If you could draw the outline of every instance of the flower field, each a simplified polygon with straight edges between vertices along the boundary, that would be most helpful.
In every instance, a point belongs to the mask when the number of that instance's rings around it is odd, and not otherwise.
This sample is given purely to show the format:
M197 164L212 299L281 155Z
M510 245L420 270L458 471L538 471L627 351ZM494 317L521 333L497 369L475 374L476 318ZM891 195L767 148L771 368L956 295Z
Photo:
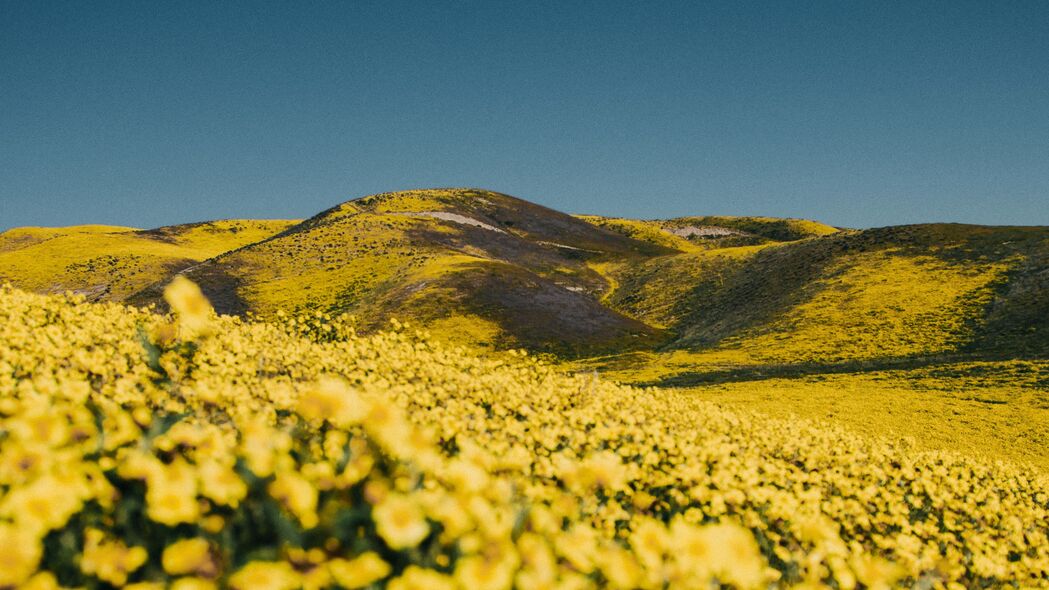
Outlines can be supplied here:
M72 296L43 296L0 287L0 588L390 588L394 590L592 588L1049 588L1049 482L1044 475L1005 463L901 448L820 423L774 419L701 401L684 391L622 387L588 374L566 375L522 353L480 357L398 324L375 336L356 336L347 318L316 315L257 322L215 315L194 284L177 278L164 293L175 314L166 317L116 304L90 304Z

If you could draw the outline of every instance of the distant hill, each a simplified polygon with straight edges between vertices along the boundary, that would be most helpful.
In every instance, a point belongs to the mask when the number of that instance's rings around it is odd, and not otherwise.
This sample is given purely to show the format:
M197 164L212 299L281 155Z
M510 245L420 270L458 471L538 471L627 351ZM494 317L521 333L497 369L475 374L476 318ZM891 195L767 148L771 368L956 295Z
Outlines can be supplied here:
M964 351L983 348L1004 353L1047 352L1049 343L1049 227L996 227L932 224L839 232L812 239L755 246L716 249L658 258L619 271L620 288L609 303L651 324L663 326L676 334L675 348L717 347L746 350L762 358L797 360L799 355L819 361Z
M859 230L839 229L812 220L753 217L697 216L663 220L637 220L565 214L503 194L476 189L433 189L380 194L349 201L303 221L224 221L146 230L101 226L50 229L22 227L0 234L0 281L42 292L75 290L95 299L162 305L161 288L177 272L198 282L220 311L227 313L352 313L366 332L398 317L457 342L494 348L522 347L570 358L604 356L611 367L636 357L665 367L664 377L694 366L744 367L877 365L926 358L1049 358L1049 228L930 224Z
M578 217L599 226L638 239L683 251L790 241L833 234L840 230L812 220L760 217L700 216L683 217L664 220L637 220L584 215Z
M269 220L226 220L172 226L146 230L116 226L90 225L59 228L28 227L16 228L0 233L0 283L8 282L19 288L45 293L74 291L94 301L122 301L135 292L203 260L268 237L293 225L293 221Z

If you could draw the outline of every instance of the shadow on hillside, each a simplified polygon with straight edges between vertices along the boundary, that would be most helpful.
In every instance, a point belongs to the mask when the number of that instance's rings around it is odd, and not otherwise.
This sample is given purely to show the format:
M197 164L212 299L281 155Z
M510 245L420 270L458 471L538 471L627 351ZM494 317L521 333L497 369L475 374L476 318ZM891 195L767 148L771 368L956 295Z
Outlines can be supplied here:
M811 363L744 365L718 368L709 370L684 372L660 379L636 384L640 386L669 387L683 387L711 384L798 378L822 375L859 373L921 369L958 363L975 362L999 362L1013 360L1047 360L1049 356L1040 356L1022 359L1010 354L953 354L918 357L885 358L831 363Z

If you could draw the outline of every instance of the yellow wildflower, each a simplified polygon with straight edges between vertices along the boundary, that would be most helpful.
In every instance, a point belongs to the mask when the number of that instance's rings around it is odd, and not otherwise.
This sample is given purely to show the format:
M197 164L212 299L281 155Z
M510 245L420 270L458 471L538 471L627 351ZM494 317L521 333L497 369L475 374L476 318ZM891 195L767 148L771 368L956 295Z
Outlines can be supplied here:
M232 575L229 580L229 586L234 590L293 590L301 584L300 577L288 563L282 562L270 562L252 561Z
M447 576L438 572L421 568L416 566L409 566L399 577L391 580L387 587L388 590L455 590L456 586L453 580Z
M199 465L198 471L201 495L221 505L225 505L236 508L247 493L247 486L231 466L216 460L207 460Z
M193 577L184 577L176 580L170 585L170 590L216 590L217 586L215 582L211 580Z
M305 418L316 423L327 421L334 425L344 428L357 424L363 419L366 408L361 397L342 380L329 377L320 380L312 387L308 389L301 394L298 406L298 413Z
M80 510L82 501L76 487L71 487L69 482L60 480L50 475L46 475L37 479L27 486L16 488L0 501L0 515L6 516L15 520L19 526L29 530L43 532L62 527L73 514Z
M341 586L348 589L364 588L390 575L391 567L374 552L366 552L351 560L347 560L339 558L329 561L327 566L334 580Z
M391 548L398 549L408 548L416 546L429 534L430 528L423 512L419 506L412 498L399 494L391 493L373 508L372 516L379 534Z
M462 558L457 562L454 574L456 580L462 588L469 588L479 590L506 590L511 587L514 577L516 561L508 558L500 559L492 559L487 556L475 555Z
M318 496L317 489L305 478L292 471L283 471L277 474L276 478L268 487L269 494L275 499L279 501L298 519L304 528L311 528L317 525L318 519L316 511Z
M193 338L210 334L212 330L212 307L197 285L193 282L181 275L177 275L164 290L164 297L167 302L177 317L182 337L187 338Z
M181 458L169 465L165 466L150 474L147 480L147 491L146 496L149 518L157 522L173 526L180 523L196 521L200 515L200 508L196 497L197 489L197 481L193 468Z
M34 575L26 582L18 586L19 590L61 590L56 578L51 572L41 572ZM0 586L4 586L2 579L2 574L0 574ZM3 566L2 557L0 557L0 566Z
M36 571L37 565L42 555L42 549L40 541L30 532L9 524L0 523L0 587L14 587L25 581Z
M166 573L174 575L183 575L192 574L209 578L213 577L218 573L216 564L213 558L210 545L206 539L194 538L175 542L164 549L162 556L162 564Z
M900 566L878 557L869 555L859 555L853 557L851 561L852 568L858 580L871 590L886 590L892 587L905 573Z
M93 575L102 580L117 586L123 586L127 581L128 575L135 571L145 563L148 558L146 550L141 547L128 547L119 540L111 539L106 539L104 533L96 529L88 529L85 534L85 543L83 552L80 562L80 568L84 573Z

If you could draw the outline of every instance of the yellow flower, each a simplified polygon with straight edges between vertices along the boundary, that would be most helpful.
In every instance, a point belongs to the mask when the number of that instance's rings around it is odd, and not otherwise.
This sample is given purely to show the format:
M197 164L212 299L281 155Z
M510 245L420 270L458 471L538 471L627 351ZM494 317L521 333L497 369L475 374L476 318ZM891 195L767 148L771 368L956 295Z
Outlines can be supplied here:
M247 493L247 486L233 468L215 460L207 460L200 464L198 470L202 495L218 504L236 508Z
M640 560L650 569L655 570L662 566L664 552L668 542L666 528L654 520L647 518L639 523L630 536L629 541L631 547Z
M878 557L867 555L860 555L852 557L851 564L858 580L872 590L886 590L894 585L906 573L900 566Z
M532 586L552 583L556 577L557 571L556 559L547 542L540 536L533 533L523 533L517 541L517 545L522 561L522 569L518 576L518 586Z
M96 529L88 529L85 534L85 544L79 567L84 573L93 575L102 580L117 586L123 586L127 581L128 574L134 572L146 562L148 555L145 549L141 547L128 547L119 540L106 539L103 532Z
M585 467L589 472L589 478L594 485L616 491L623 489L626 483L627 476L626 469L622 461L616 454L609 451L602 451L589 457L585 463Z
M212 332L212 307L197 285L182 275L177 275L165 289L164 294L165 299L177 317L180 329L184 338L191 338L208 335Z
M459 489L468 492L475 492L484 488L489 480L487 470L471 461L458 458L446 465L443 471L444 477Z
M598 559L601 570L609 581L610 587L622 590L629 590L637 587L642 571L637 559L628 551L618 547L614 544L606 544L598 555Z
M311 528L317 525L318 519L316 512L318 497L317 489L305 478L292 471L283 471L277 474L276 478L268 487L269 494L275 499L281 502L300 522L304 528Z
M412 459L411 452L414 448L412 442L411 429L399 409L385 400L369 400L363 424L369 434L382 445L385 451L398 458L405 459Z
M460 587L481 590L507 590L512 586L516 562L510 559L490 559L485 556L476 555L462 558L456 564L454 576Z
M81 509L82 503L78 491L67 482L46 474L27 486L14 489L0 503L0 514L14 519L20 526L30 530L43 532L62 527L72 515Z
M289 434L270 428L262 417L253 417L241 425L241 442L240 447L249 468L257 477L264 478L270 476L281 461L283 452L290 448L292 442Z
M284 562L269 562L253 561L246 565L229 578L229 587L235 590L292 590L300 586L301 582L299 576L290 565Z
M312 387L303 392L300 397L298 407L298 413L305 418L316 423L327 421L334 425L344 428L357 424L363 419L366 408L361 397L342 380L328 377L320 380Z
M172 526L185 522L194 522L200 517L200 508L196 497L197 489L197 481L193 468L181 458L169 465L164 466L149 475L147 479L147 489L146 496L149 518L157 522Z
M390 590L455 590L456 586L452 579L445 575L435 571L425 569L415 566L408 566L399 578L392 579L386 588Z
M401 494L391 493L374 507L372 514L379 534L391 548L400 549L413 547L419 544L429 533L430 529L422 510L414 500Z
M180 540L164 549L162 556L162 564L164 569L168 574L177 575L193 574L210 578L218 574L217 567L212 556L210 546L207 540L199 538Z
M353 589L366 587L389 575L391 567L374 552L366 552L351 560L347 560L339 558L331 560L327 565L332 576L339 585L348 589Z
M217 585L211 580L193 577L185 577L175 580L171 585L169 590L216 590Z
M703 527L702 531L711 549L710 558L713 569L720 579L733 583L741 588L762 588L767 585L765 564L753 535L746 529L736 524L723 523Z
M42 547L36 536L25 530L9 524L0 524L0 587L14 587L25 581L36 571L37 565L42 555Z
M538 361L450 348L406 331L318 343L302 337L324 318L304 314L296 328L206 314L216 328L191 357L171 349L163 359L183 381L157 384L137 340L138 326L156 322L147 311L24 294L0 287L0 587L55 588L58 579L41 568L41 535L64 526L85 539L80 572L62 571L63 583L112 587L136 579L141 590L168 583L182 590L209 590L225 579L220 556L239 549L217 545L231 508L268 518L270 500L249 492L239 466L250 468L300 523L321 525L309 531L310 549L294 549L276 538L253 539L260 555L280 555L284 561L250 563L229 579L235 589L385 585L391 588L573 588L770 588L779 583L750 531L766 540L769 559L807 588L885 588L924 577L949 590L978 585L981 577L1010 588L1032 586L1049 567L1049 481L1037 472L953 453L918 452L799 420L779 420L719 408L688 392L626 388L605 381L568 376ZM165 539L146 566L144 548L80 524L84 504L93 507L86 520L108 530L128 516L201 532L209 541ZM363 550L341 533L341 519L360 497L369 505L379 536L394 550L389 562ZM186 416L156 437L159 415L173 411ZM651 514L683 507L669 527ZM452 552L423 552L430 534ZM146 486L145 507L124 490ZM329 539L312 538L327 530L340 530ZM1041 365L1024 365L1020 373L1037 372ZM332 373L347 381L325 382Z
M19 590L61 590L56 577L50 572L41 572L34 575L27 581L19 586ZM2 574L0 574L0 586L4 585L2 579ZM1 557L0 559L0 568L3 565Z

